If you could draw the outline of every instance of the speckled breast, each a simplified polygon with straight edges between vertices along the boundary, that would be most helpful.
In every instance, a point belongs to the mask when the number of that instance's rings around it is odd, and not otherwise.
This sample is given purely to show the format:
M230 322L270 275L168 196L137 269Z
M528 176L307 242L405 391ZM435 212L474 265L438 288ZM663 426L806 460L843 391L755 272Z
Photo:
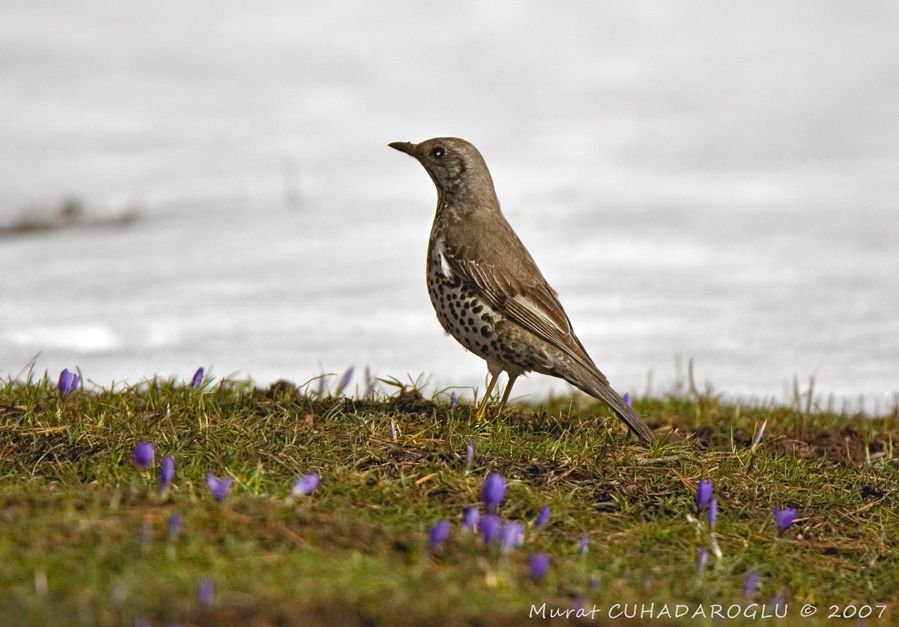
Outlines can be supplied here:
M503 317L496 312L456 275L451 270L443 257L441 241L435 240L430 247L427 266L427 283L429 295L439 321L445 330L466 348L485 359L495 356L499 349L499 344L496 334L496 325Z

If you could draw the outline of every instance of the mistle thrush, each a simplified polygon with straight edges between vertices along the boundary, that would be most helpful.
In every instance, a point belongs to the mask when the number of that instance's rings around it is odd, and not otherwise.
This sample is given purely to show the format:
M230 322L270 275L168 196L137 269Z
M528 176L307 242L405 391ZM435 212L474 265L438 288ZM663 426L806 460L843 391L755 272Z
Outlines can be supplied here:
M487 401L501 372L508 373L508 382L501 399L500 410L504 407L514 383L521 374L531 371L562 378L591 396L607 403L635 434L648 442L654 439L653 433L635 411L611 388L607 379L598 369L575 334L555 291L548 284L529 253L502 214L490 173L480 152L466 140L448 137L431 139L420 143L394 142L390 146L417 159L432 178L438 193L436 213L430 236L427 257L427 285L431 301L443 328L467 349L486 360L491 379L476 416L483 419Z

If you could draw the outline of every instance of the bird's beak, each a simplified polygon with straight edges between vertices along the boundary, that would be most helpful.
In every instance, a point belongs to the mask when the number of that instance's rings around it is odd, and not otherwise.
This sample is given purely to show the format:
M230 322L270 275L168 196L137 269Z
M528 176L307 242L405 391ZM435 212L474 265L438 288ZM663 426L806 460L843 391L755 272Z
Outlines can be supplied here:
M417 145L413 143L407 142L393 142L387 145L390 147L407 154L411 156L415 156L415 152Z

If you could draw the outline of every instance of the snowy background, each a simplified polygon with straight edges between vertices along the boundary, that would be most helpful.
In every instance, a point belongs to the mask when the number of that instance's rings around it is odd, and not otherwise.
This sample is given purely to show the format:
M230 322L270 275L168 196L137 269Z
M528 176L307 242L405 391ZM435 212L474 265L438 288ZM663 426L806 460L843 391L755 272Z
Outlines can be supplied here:
M387 142L456 134L478 145L491 168L504 211L561 297L585 346L621 391L664 390L676 376L676 360L695 359L698 378L731 395L785 398L791 377L815 377L819 393L886 405L899 386L899 5L894 2L452 2L197 2L162 5L109 2L5 2L0 30L0 227L53 219L65 198L77 199L84 211L71 229L0 235L0 377L17 377L35 357L38 371L78 367L93 383L137 382L156 374L189 378L196 366L210 366L214 375L303 381L321 372L340 372L350 365L401 378L426 373L435 387L483 385L484 364L443 335L424 290L424 254L435 202L434 186L417 162L386 147ZM553 379L534 375L516 386L516 396L535 399L566 387ZM102 223L133 211L138 219L125 227Z

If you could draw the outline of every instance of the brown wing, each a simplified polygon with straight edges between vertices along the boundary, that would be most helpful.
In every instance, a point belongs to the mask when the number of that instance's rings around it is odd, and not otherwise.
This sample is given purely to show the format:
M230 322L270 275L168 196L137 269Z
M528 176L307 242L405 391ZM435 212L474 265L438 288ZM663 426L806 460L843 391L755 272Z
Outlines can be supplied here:
M453 226L460 231L455 238L450 231L444 245L444 255L452 271L478 288L480 295L495 309L516 323L567 354L608 384L607 379L599 371L574 333L571 323L554 290L550 287L527 250L501 214L492 216L488 227L476 218ZM479 233L463 232L471 229L478 229Z

